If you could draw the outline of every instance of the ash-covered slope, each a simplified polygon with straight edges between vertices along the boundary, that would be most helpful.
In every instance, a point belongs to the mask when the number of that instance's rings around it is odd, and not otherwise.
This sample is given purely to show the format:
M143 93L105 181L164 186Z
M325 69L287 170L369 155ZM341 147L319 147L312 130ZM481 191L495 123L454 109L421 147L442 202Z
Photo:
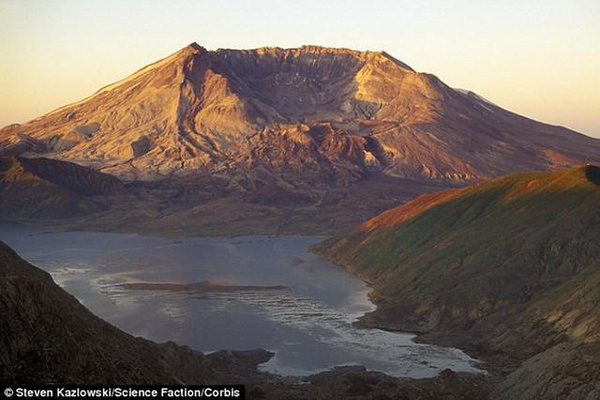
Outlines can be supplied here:
M109 198L126 193L126 189L119 179L97 171L67 162L43 158L32 159L15 156L0 157L0 217L14 219L53 219L79 216L106 209L111 205Z
M515 174L472 187L425 195L371 219L350 232L324 241L314 248L317 252L338 263L345 265L373 285L378 310L364 319L366 323L381 327L420 332L467 348L483 357L513 360L524 365L510 374L492 398L559 398L580 399L595 398L600 395L600 246L600 167L587 166L565 171Z
M454 90L432 75L417 72L384 52L365 52L309 46L294 49L264 48L253 50L227 50L207 51L195 43L172 55L139 71L128 78L104 88L92 96L22 125L12 125L0 130L0 151L4 153L32 154L76 162L130 180L155 180L172 176L209 175L229 179L233 185L252 186L263 181L262 175L276 176L280 187L320 183L344 185L373 173L397 177L457 181L478 180L517 170L548 169L600 161L600 141L563 128L542 124L511 113L470 94ZM297 178L285 177L286 171Z

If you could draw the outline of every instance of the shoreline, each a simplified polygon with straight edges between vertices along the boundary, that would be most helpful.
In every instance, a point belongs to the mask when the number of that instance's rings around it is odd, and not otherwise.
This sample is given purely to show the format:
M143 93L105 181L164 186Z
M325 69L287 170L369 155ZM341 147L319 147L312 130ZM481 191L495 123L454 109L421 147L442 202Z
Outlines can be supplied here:
M414 332L398 330L385 329L381 329L381 326L371 326L361 325L360 321L377 310L377 305L373 300L372 295L373 289L371 285L350 272L346 269L343 271L355 278L364 285L364 289L361 289L361 303L368 304L367 310L361 310L360 312L344 315L347 319L349 324L356 328L369 328L392 331L396 333L413 336ZM274 235L241 235L238 237L259 238L266 240L273 239L289 239L293 238L302 239L309 238L313 240L303 250L308 254L314 254L314 252L309 251L312 244L317 243L321 237L302 235L288 235L284 236ZM20 224L12 222L6 226L15 226L16 230L23 229L25 236L28 229L39 230L34 235L41 235L45 233L46 227L32 224ZM209 290L205 285L200 285L186 284L182 288L180 284L175 287L171 287L174 282L166 282L170 285L166 287L159 287L164 290L169 289L174 289L178 291L185 289L184 291ZM121 235L122 233L116 232L74 231L52 230L52 233L97 234L110 234ZM134 285L129 289L156 289L155 285L166 284L163 282L137 282L138 285ZM226 239L222 237L201 237L194 236L186 238L193 239ZM381 372L391 377L402 379L420 379L415 377L399 377L389 373ZM474 368L481 369L479 361L475 359L475 363L469 362ZM443 367L436 368L436 375L431 376L437 376L443 371ZM340 363L327 368L338 368L346 364ZM230 290L235 288L224 288L220 286L216 288L209 289ZM414 343L421 343L411 336L410 341ZM305 376L315 375L318 372L308 372ZM482 374L478 372L463 371L466 373L472 373L476 375ZM459 347L442 345L441 347L453 347L461 351ZM430 342L426 344L437 346L437 342ZM145 235L137 233L133 233L133 235L145 236ZM327 261L320 256L315 254L321 260ZM149 288L144 287L149 284L153 286ZM473 358L470 354L466 354L469 358ZM169 240L169 238L162 237L161 239ZM138 284L145 284L143 288ZM461 372L461 367L456 370ZM327 370L322 371L327 373Z
M475 367L482 370L483 375L490 375L490 378L499 378L517 369L522 363L517 361L509 362L500 362L495 358L485 354L490 352L475 346L465 345L465 337L462 336L463 340L451 340L452 337L457 337L459 333L429 332L425 332L419 331L398 325L383 323L379 317L381 310L381 303L375 298L376 291L371 282L367 281L353 271L349 266L343 265L326 258L314 250L314 245L310 245L307 250L332 264L344 269L345 271L359 279L369 287L368 300L375 306L374 310L366 313L359 317L353 323L357 328L366 329L376 329L396 333L401 333L415 335L411 340L416 343L426 344L457 349L462 351L471 358L475 360ZM481 374L468 372L463 373L476 376ZM469 336L480 340L483 338L474 336ZM507 366L509 366L509 370L505 371Z

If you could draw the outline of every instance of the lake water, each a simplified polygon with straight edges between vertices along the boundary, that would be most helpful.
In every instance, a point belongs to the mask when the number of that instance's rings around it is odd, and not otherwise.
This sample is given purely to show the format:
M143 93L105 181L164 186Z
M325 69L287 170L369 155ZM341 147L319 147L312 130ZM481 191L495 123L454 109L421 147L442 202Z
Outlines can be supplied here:
M322 371L337 365L360 365L395 376L410 377L431 377L448 367L456 371L478 372L472 359L460 350L414 343L410 334L395 333L374 329L357 329L351 324L359 316L375 308L367 299L369 289L364 283L336 266L307 251L308 246L319 240L315 237L276 237L258 236L231 238L192 238L176 240L128 234L73 232L47 232L38 228L9 224L0 224L0 238L31 263L51 273L55 281L94 313L128 333L160 342L171 340L205 352L226 349L242 350L264 348L277 353L270 361L260 366L262 370L285 375L305 375ZM260 286L285 285L287 289L205 293L125 289L119 284L137 282L198 282L206 280L223 284Z

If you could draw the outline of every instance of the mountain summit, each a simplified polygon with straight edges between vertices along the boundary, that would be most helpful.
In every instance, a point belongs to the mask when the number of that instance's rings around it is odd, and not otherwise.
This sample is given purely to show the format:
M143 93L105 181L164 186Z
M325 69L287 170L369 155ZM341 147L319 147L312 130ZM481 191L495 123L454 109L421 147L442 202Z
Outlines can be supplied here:
M423 180L460 181L480 180L516 170L550 169L600 161L600 141L563 128L536 122L505 110L472 93L454 90L432 75L418 72L384 52L367 52L311 46L289 49L268 47L251 50L207 50L193 42L169 57L147 66L127 78L101 89L92 96L21 125L12 125L0 130L0 152L31 156L41 155L88 166L123 179L148 181L201 174L222 175L235 182L246 180L256 183L255 172L259 170L281 177L286 170L296 176L306 173L319 181L346 182L374 173L394 177ZM284 179L284 184L298 184Z

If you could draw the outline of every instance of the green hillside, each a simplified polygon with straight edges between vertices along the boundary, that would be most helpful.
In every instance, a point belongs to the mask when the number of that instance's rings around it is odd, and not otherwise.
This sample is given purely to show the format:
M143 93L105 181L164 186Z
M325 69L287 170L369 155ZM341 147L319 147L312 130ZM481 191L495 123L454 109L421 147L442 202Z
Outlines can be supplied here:
M373 285L373 297L378 305L377 311L367 316L362 323L386 328L413 331L430 335L444 335L449 343L472 349L483 356L503 354L519 363L535 355L548 356L541 353L560 345L567 347L558 358L574 355L573 349L585 346L589 354L600 340L600 168L588 166L564 171L515 174L468 188L425 195L371 219L348 233L331 238L313 247L316 252L348 268ZM587 373L600 383L600 364L595 363ZM547 378L557 380L553 371Z

